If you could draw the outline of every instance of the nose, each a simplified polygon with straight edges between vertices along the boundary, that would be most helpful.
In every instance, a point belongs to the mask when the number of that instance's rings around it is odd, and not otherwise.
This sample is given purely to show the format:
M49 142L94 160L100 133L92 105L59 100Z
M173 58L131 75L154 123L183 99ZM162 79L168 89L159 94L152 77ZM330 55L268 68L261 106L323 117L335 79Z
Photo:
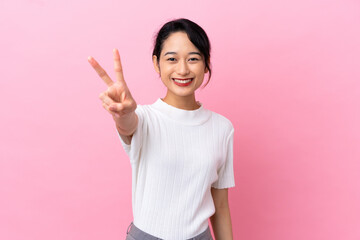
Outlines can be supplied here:
M179 61L177 68L177 74L182 75L186 75L190 72L189 69L188 65L187 65L186 61Z

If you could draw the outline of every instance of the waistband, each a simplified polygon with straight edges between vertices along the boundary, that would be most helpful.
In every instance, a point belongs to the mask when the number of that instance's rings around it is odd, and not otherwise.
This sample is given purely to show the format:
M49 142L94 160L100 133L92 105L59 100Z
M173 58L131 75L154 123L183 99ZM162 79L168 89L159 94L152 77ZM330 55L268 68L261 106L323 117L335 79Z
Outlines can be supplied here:
M133 222L131 222L127 230L127 234L130 234L136 240L163 240L160 238L158 238L143 231L135 226ZM192 238L186 240L213 240L209 226L208 226L206 230L198 235ZM130 231L129 229L130 227Z

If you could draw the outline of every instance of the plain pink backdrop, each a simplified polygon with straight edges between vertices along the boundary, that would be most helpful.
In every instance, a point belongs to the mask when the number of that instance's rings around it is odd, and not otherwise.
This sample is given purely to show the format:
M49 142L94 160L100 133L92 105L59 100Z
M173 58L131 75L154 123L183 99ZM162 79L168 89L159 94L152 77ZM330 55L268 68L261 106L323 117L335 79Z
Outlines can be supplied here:
M0 67L1 71L0 88L0 240L124 239L128 225L132 220L131 191L131 166L115 131L113 119L102 107L98 95L107 88L86 60L91 54L113 78L112 48L119 48L123 66L125 79L138 104L152 104L157 98L165 96L166 90L152 66L151 57L154 33L167 21L180 17L189 18L203 27L211 40L213 75L210 84L196 95L206 108L228 117L235 127L234 151L235 187L229 190L229 200L235 240L356 240L360 239L360 44L360 2L355 0L239 1L117 1L113 0L87 1L6 0L0 2Z

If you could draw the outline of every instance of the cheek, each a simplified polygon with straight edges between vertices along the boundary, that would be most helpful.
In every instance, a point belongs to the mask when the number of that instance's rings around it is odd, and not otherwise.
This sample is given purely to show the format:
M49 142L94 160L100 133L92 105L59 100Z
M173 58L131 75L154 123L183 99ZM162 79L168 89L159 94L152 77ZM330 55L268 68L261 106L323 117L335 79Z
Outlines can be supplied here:
M173 71L172 67L167 65L161 65L160 68L161 75L165 76L171 74Z
M193 72L197 75L204 75L205 71L206 70L200 67L195 67L197 68L193 69Z
M204 72L205 70L205 65L200 63L196 64L195 64L191 66L192 71L195 73L200 74Z

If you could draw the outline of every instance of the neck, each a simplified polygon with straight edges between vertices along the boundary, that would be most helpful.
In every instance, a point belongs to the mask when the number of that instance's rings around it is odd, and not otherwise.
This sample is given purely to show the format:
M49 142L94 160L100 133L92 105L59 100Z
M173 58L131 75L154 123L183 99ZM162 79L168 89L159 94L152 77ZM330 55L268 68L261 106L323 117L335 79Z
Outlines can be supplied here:
M195 110L201 107L200 106L196 101L195 96L195 94L194 94L187 96L180 96L169 94L169 91L167 94L162 100L168 104L180 109L189 110Z

